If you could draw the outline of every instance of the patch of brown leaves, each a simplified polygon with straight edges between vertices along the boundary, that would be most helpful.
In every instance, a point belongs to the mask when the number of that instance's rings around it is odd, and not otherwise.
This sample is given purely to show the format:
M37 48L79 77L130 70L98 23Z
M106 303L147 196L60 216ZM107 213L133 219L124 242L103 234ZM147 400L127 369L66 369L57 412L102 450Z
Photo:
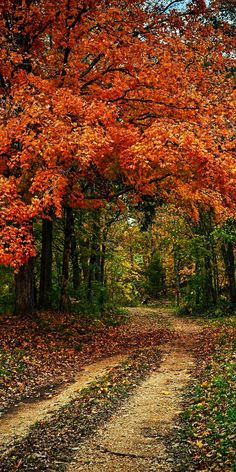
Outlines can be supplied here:
M53 390L66 381L72 381L84 365L105 357L121 353L128 353L144 347L158 346L162 342L173 337L173 332L163 327L159 327L149 320L142 317L141 323L137 317L133 317L126 323L120 326L113 327L104 325L100 322L89 326L82 321L70 314L45 312L36 314L35 319L21 318L11 315L6 315L0 318L0 371L1 375L0 388L0 409L2 413L23 400L27 401L51 394Z

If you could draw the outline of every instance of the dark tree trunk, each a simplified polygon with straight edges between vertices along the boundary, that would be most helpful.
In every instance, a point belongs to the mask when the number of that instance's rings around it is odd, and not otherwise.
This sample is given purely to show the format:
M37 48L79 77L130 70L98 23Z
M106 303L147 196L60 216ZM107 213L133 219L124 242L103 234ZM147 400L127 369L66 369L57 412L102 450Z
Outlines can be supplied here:
M95 277L95 271L96 257L95 253L96 247L96 243L95 236L93 233L91 248L91 252L89 264L88 276L87 295L88 301L91 303L93 299L93 292Z
M204 288L204 301L206 308L212 304L216 306L218 298L218 294L217 267L217 263L215 255L215 242L214 237L212 233L214 227L213 222L213 217L211 212L206 213L202 213L200 223L201 233L204 237L205 241L205 246L206 254L204 257L204 269L205 273Z
M91 252L89 265L88 284L88 301L92 303L93 297L93 291L94 282L101 282L101 271L100 236L100 214L98 210L94 216L93 230L91 248Z
M102 277L101 258L101 253L99 241L96 241L95 249L95 253L94 272L94 278L95 282L99 282L101 285L102 281Z
M200 283L197 283L196 288L196 297L195 302L197 307L200 303L201 295L201 287ZM195 261L196 265L196 271L197 279L199 282L201 273L201 268L199 260L197 260Z
M69 297L68 293L69 281L69 263L71 251L71 239L73 224L73 213L71 208L67 207L65 210L65 222L64 245L63 255L62 272L61 289L60 306L60 310L64 311L69 309Z
M52 278L52 248L53 228L53 224L52 220L44 219L42 223L42 239L41 258L40 277L39 300L39 308L51 308L51 300Z
M76 238L75 231L75 227L74 216L72 212L72 216L71 241L71 258L73 273L73 286L74 290L78 290L81 280L81 271L79 263L79 255Z
M205 263L205 300L206 306L209 306L212 302L214 306L217 302L217 295L214 287L213 280L212 264L211 257L206 255L204 259Z
M219 279L218 264L216 251L214 245L212 245L212 262L213 274L214 286L216 302L217 303L219 295Z
M180 264L178 253L178 249L174 251L174 265L175 283L175 302L178 307L180 303L180 272L179 274L180 266L179 268Z
M21 267L19 271L15 276L15 313L22 316L23 315L30 316L34 312L35 306L35 295L34 272L34 261L32 257Z
M236 303L236 290L235 269L234 247L232 243L228 242L224 244L222 244L222 251L225 267L225 272L228 283L229 292L230 298L231 303Z
M105 286L105 262L106 250L106 246L105 241L103 241L102 246L101 263L101 282L102 286Z
M86 219L86 214L87 213L82 210L81 210L77 212L77 215L79 227L80 228L82 228L82 231L78 230L78 242L76 239L76 243L78 254L78 259L80 263L80 264L79 270L81 281L82 279L87 286L88 281L89 271L89 265L90 243L90 238L83 232L83 224L85 217Z
M83 279L86 284L88 283L89 273L89 258L90 244L89 239L83 240L81 238L79 242L80 258L82 269L82 273Z

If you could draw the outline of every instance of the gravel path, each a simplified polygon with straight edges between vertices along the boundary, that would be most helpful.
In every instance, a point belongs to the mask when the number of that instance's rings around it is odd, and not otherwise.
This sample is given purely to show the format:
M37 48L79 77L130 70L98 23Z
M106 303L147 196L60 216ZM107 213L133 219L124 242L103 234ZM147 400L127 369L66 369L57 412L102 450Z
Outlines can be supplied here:
M117 355L86 366L77 377L76 381L65 387L64 385L61 392L54 395L50 398L31 403L23 403L16 408L11 412L6 414L1 418L0 429L0 451L3 450L17 439L18 440L23 437L26 436L30 428L37 422L43 420L48 421L53 414L53 413L79 396L81 390L100 377L105 374L107 369L113 367L123 361L127 357L122 355Z
M182 390L190 380L191 372L194 366L192 351L195 336L200 330L199 325L190 321L182 320L169 312L142 308L142 314L139 309L132 309L142 316L156 315L174 329L178 335L178 339L162 347L163 359L160 368L138 387L134 395L126 404L111 420L108 424L100 429L94 437L87 440L80 446L78 454L68 468L68 472L100 472L104 471L109 472L121 471L126 472L168 472L173 471L172 460L168 455L167 445L169 436L175 427L176 416L180 413L182 394Z

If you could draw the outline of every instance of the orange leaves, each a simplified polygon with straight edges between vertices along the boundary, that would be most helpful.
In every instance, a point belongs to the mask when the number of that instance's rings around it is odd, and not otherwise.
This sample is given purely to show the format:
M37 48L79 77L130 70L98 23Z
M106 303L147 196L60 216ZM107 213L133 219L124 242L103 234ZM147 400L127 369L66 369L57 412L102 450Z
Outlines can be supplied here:
M14 179L7 179L3 177L0 177L0 206L1 210L0 215L0 231L1 235L0 244L0 263L10 265L16 269L22 264L27 261L27 259L35 254L34 242L31 232L31 227L29 209L27 205L23 203L20 197L17 193L16 187L16 183Z
M221 159L221 152L211 131L216 132L216 128L211 128L212 124L210 120L204 130L198 123L178 123L168 120L158 120L144 132L141 138L131 149L131 156L130 161L137 177L133 177L133 183L140 192L163 195L166 200L173 202L178 201L197 215L197 211L192 209L201 203L215 208L217 213L223 212L227 195L227 183L233 176L233 170L230 164L230 160Z
M117 193L117 182L120 191L123 184L133 190L132 198L138 200L144 193L180 204L197 217L197 205L213 205L219 214L224 207L235 206L235 166L232 151L233 136L232 123L234 108L232 93L232 78L229 73L234 59L224 26L215 29L206 17L204 21L199 21L199 15L205 12L203 3L191 12L186 12L186 21L177 12L170 14L149 13L140 7L140 2L98 1L80 2L73 0L26 2L18 2L13 9L12 2L4 0L4 13L0 20L0 33L3 46L0 52L2 63L0 72L1 108L0 138L2 146L0 165L0 172L10 177L6 184L14 182L14 191L11 199L7 187L1 208L12 217L3 225L4 239L19 222L17 208L22 209L22 222L32 223L32 218L41 218L42 214L52 211L59 217L63 206L68 201L74 207L99 206L105 198ZM6 18L11 18L11 37Z

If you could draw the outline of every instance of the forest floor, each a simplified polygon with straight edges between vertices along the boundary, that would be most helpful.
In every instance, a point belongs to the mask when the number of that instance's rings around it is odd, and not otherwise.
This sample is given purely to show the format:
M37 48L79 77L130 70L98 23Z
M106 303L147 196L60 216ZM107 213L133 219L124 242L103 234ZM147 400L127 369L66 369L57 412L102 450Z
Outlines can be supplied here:
M89 336L79 352L75 347L80 340L77 336L89 335L77 327L68 338L55 335L53 347L54 354L57 358L56 346L60 354L59 358L51 359L52 369L46 353L48 324L42 334L38 331L38 344L43 346L41 358L41 372L36 361L37 351L32 350L32 360L37 369L30 371L30 361L24 369L32 374L28 383L25 371L23 375L25 389L19 390L20 372L9 381L18 403L14 405L14 394L3 396L4 412L2 416L0 430L1 471L65 471L69 472L84 471L164 472L171 471L236 471L232 465L233 417L231 390L231 361L228 341L235 339L232 327L213 324L209 326L201 321L177 316L169 306L161 307L142 307L129 309L129 319L122 326L108 327L99 325L98 329L90 329ZM214 372L209 373L209 365L214 361L214 370L217 362L215 354L219 345L222 357L222 338L227 346L227 354L224 360L228 384L219 384L223 372L217 372L216 411L220 400L229 407L226 412L232 415L225 427L213 438L219 446L212 449L210 427L206 421L216 388L211 389L215 381ZM37 328L32 323L27 348L32 346ZM37 379L36 384L43 395L42 399L31 386L32 379ZM224 454L221 449L225 440L224 434L230 437ZM58 369L62 355L61 376L64 381L59 382ZM7 360L7 346L5 341L4 354ZM44 375L47 382L43 388ZM25 356L30 358L30 350ZM68 324L63 333L69 330ZM204 374L207 367L208 377ZM50 375L52 390L49 383Z

